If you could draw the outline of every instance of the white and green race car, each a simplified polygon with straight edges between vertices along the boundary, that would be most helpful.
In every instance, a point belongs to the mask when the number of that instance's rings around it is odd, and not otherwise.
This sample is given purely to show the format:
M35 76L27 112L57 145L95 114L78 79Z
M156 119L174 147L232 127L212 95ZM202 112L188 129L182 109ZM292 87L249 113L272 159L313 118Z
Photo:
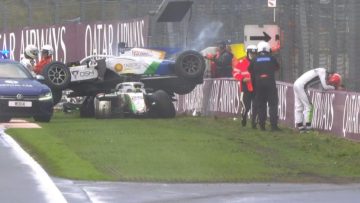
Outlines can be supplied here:
M205 69L205 62L203 56L199 53L193 50L185 51L178 55L175 60L162 59L162 54L153 50L134 48L119 56L93 55L85 58L78 62L66 64L59 62L53 62L45 66L42 73L45 79L45 83L52 89L54 97L55 103L59 101L61 97L62 90L67 89L72 90L72 97L83 96L87 97L82 106L83 112L83 116L94 116L94 99L99 93L104 94L112 94L116 88L118 84L125 82L139 82L143 83L147 93L151 94L161 90L171 97L175 94L186 94L192 91L196 85L203 83L203 76Z
M170 118L175 117L176 113L174 106L172 102L172 98L166 92L162 90L158 90L154 92L147 92L145 88L143 83L139 82L125 82L118 84L113 92L109 93L100 93L95 96L94 103L94 110L95 118L129 117L137 117L166 118Z

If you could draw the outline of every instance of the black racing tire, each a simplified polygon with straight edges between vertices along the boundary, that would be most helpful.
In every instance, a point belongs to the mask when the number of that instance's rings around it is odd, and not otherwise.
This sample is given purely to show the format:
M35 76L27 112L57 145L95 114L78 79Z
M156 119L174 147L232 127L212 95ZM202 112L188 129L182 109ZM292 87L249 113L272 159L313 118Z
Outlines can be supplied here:
M101 100L100 100L95 97L94 102L94 110L95 118L98 119L103 119L110 118L111 116L111 101Z
M0 123L8 123L11 119L11 117L7 116L0 116Z
M52 115L37 115L39 116L34 116L34 120L37 122L50 122Z
M42 71L41 75L43 75L45 79L45 84L49 86L52 89L56 89L61 90L66 89L71 81L71 74L69 68L64 64L60 62L55 61L50 63L46 65Z
M173 80L170 86L172 91L177 94L182 95L189 93L195 88L197 84L193 82L189 81L186 80L181 78L176 78L178 79Z
M80 117L85 118L94 117L95 113L94 106L94 97L92 96L87 96L83 102L80 107Z
M188 79L192 79L201 77L202 78L206 67L204 58L201 54L197 52L192 50L188 50L180 54L177 58L175 62L175 73L180 77L186 78Z
M158 90L152 94L148 95L148 102L147 102L149 106L149 116L155 118L173 118L176 116L176 112L172 99L165 91L161 90Z
M53 104L54 106L60 102L62 98L62 90L52 89Z

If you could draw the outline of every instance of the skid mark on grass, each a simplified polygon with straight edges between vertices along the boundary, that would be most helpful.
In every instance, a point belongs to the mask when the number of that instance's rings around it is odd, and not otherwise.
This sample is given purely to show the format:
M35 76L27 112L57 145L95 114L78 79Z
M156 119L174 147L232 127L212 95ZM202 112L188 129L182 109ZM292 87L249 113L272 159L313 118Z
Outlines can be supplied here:
M101 167L101 171L105 171L106 173L107 174L112 177L116 177L115 178L120 180L121 179L123 178L123 174L121 172L119 168L115 167L107 166L109 167Z

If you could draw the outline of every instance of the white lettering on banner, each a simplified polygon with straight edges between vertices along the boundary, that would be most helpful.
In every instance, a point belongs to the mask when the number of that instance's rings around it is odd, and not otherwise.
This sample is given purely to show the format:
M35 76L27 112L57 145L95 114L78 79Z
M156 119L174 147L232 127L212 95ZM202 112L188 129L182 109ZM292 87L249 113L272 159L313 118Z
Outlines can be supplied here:
M201 111L203 104L203 83L202 85L198 85L192 92L184 96L183 109L183 111L192 110Z
M240 102L239 92L239 87L237 83L237 82L225 80L221 88L221 94L219 102L220 107L220 111L223 112L229 113L233 113L237 114L239 111Z
M220 110L220 112L228 112L229 110L229 98L230 94L229 96L228 91L229 90L227 86L228 86L228 81L222 81L222 84L219 102Z
M239 90L239 86L237 82L236 81L220 80L215 80L212 86L210 96L209 110L212 111L218 112L231 113L237 114L239 113L241 104Z
M0 41L2 41L2 45L1 49L4 50L8 50L10 52L9 55L10 59L14 59L14 52L16 44L15 35L15 33L11 32L13 33L9 33L9 42L7 39L7 35L6 33L2 34L0 34ZM9 47L8 45L9 43Z
M108 34L106 34L106 30L105 29L104 34L103 43L102 52L107 55L113 55L112 47L113 41L113 27L114 26L110 25L108 27ZM107 36L109 37L106 37Z
M278 96L278 118L281 120L286 120L287 102L287 94L288 86L279 84L278 86L277 84Z
M94 45L94 50L98 50L98 53L101 54L102 54L101 45L101 36L102 28L103 28L102 24L97 24L99 25L94 26L94 43L95 47ZM103 32L103 38L106 38L106 29L104 29ZM104 54L106 54L105 52Z
M5 33L2 37L1 35L0 37L4 38L3 39L2 38L3 42L2 50L7 50L7 42L6 44L7 40L6 36L7 36Z
M16 40L15 33L10 33L10 41L9 46L10 56L8 56L12 59L16 59L15 58L14 54L16 45Z
M348 92L345 98L344 96L344 92L327 91L323 92L316 90L309 90L309 91L314 108L312 124L315 129L330 131L337 134L340 134L344 137L348 137L355 140L359 140L360 136L360 94ZM236 113L241 111L229 110L230 106L229 104L234 104L232 108L241 110L238 88L237 82L226 79L206 79L204 81L203 88L198 89L191 93L193 97L187 96L180 96L178 101L175 103L178 110L177 112L182 112L182 107L193 110L200 107L203 104L202 109L207 116L211 112L215 115L220 115L223 113ZM279 120L290 127L294 127L293 114L286 114L287 105L293 105L293 99L288 100L286 96L290 96L291 92L287 95L288 90L292 90L292 84L282 82L277 84L279 100ZM341 124L339 116L343 116ZM202 89L204 92L200 93ZM287 102L292 102L288 104Z
M61 49L63 50L63 62L66 63L67 59L66 61L67 57L66 46L64 41L62 37L61 38L62 40L60 42ZM61 32L61 36L65 36L66 30L66 28L64 27L62 27Z
M221 81L219 80L214 80L213 84L212 85L209 100L209 111L218 111L218 104L220 92Z
M179 104L181 103L180 98L181 97L177 94L175 94L175 99L174 97L175 101L173 102L176 112L183 112L181 111L180 110L179 106L181 106Z
M118 34L117 32L118 39L117 43L120 42L127 42L128 46L131 47L143 47L145 44L143 33L145 22L144 20L139 20L141 21L137 21L131 22L118 24Z
M66 62L66 46L64 41L64 37L66 32L66 30L65 26L60 26L62 27L54 28L38 29L22 30L21 33L21 46L19 51L20 51L19 55L21 56L24 52L25 48L28 44L32 44L36 46L37 46L40 50L43 45L48 44L52 46L54 50L53 59L57 61L61 61ZM59 57L61 52L62 52L62 58ZM15 40L15 35L13 38L14 42Z
M116 45L120 42L126 42L128 47L144 47L145 45L144 32L145 20L138 20L138 21L123 23L116 24L116 33L114 34L114 24L96 24L92 26L87 24L85 34L85 57L96 53L97 54L114 55L114 49L118 49ZM117 37L115 42L114 37Z
M234 96L232 98L234 102L233 103L234 113L237 114L239 113L242 106L241 97L239 82L236 81L232 83L233 90L232 88L232 93Z
M335 98L335 94L333 93L326 93L314 92L312 99L312 103L314 107L313 115L312 124L313 127L325 130L331 130L333 125L334 115L333 102Z
M85 48L85 56L93 55L92 54L92 49L93 51L92 42L92 34L90 25L87 25L85 31L85 37L84 35L85 44L84 42Z
M359 121L360 109L360 96L358 95L347 95L345 101L343 112L343 136L346 137L346 133L353 133L357 134L360 133L360 125Z
M113 35L114 37L113 29L113 25L111 24L95 24L92 29L91 25L87 25L85 30L85 34L84 38L85 42L84 44L85 48L85 56L87 56L95 54L100 54L113 55Z

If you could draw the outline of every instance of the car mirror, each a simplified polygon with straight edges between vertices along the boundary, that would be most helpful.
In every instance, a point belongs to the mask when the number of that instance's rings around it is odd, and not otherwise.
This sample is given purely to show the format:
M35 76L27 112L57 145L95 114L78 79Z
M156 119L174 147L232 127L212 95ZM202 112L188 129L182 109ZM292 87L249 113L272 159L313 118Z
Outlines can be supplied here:
M45 80L44 76L40 75L37 75L35 76L36 80L43 81L41 80Z

